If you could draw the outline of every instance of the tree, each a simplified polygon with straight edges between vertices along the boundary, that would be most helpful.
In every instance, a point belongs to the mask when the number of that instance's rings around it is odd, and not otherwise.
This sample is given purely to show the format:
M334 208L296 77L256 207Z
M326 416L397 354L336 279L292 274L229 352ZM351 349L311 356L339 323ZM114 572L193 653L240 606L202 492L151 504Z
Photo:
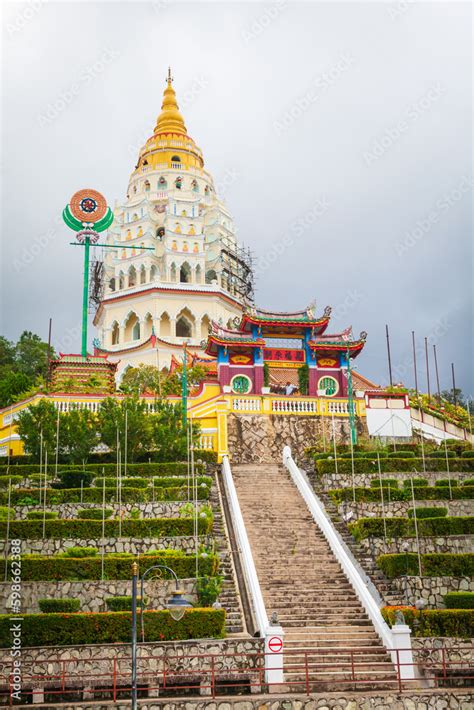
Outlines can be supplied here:
M19 413L17 422L19 435L24 445L26 453L32 455L35 460L40 461L40 453L42 447L43 456L47 450L50 463L55 452L56 446L56 433L57 413L53 403L46 400L42 400L36 404Z
M153 454L153 458L158 461L184 461L187 457L187 434L182 421L182 409L180 404L173 404L164 400L159 400L155 405L155 413L151 418ZM193 429L193 437L195 446L199 440L200 432L200 428L198 424L194 424Z
M4 373L0 379L0 407L5 407L15 402L19 395L29 390L34 384L34 380L23 373L10 371L5 373Z
M168 375L162 384L162 393L164 396L171 395L181 395L182 389L181 379L183 370L183 366L179 365L174 372ZM209 371L207 367L201 365L197 365L187 369L188 390L199 385L201 381L208 377Z
M15 361L15 346L13 342L7 340L4 336L0 336L0 372L5 368L11 369L14 365Z
M61 452L72 464L81 463L86 461L94 448L98 445L99 441L97 416L86 409L73 409L66 414L61 416L60 422L59 443Z
M137 395L125 397L122 401L109 397L102 402L98 415L98 423L101 439L112 451L117 452L117 429L119 433L119 445L121 450L122 460L124 460L125 450L125 438L127 441L127 460L131 462L135 460L139 453L148 450L151 439L151 425L146 403L139 400ZM127 417L127 436L125 437L125 422Z
M463 393L461 389L455 388L454 392L453 394L453 389L450 389L441 391L441 399L445 400L451 404L454 404L454 394L455 396L457 405L467 409L467 408Z
M32 378L36 378L39 375L43 377L47 377L48 365L47 358L48 344L42 341L39 336L29 331L24 331L21 335L15 347L15 369L23 373ZM51 356L54 357L54 352L51 348Z
M122 379L121 388L123 392L135 394L142 394L146 392L157 395L160 393L161 378L162 376L158 368L151 365L140 364L137 368L128 368Z

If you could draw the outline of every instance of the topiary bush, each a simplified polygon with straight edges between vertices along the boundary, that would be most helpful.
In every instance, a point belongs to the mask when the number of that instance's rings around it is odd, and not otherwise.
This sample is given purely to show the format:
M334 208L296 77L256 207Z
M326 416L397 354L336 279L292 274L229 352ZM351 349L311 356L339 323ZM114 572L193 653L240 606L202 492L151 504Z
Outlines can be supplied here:
M447 593L444 597L444 601L446 608L451 609L474 609L474 592L464 591L458 592L451 592Z
M5 476L0 478L0 488L5 489L9 488L10 483L12 487L19 484L23 481L24 477L20 475L11 475Z
M81 482L83 488L87 488L90 486L93 479L93 474L91 471L79 469L67 469L57 473L61 488L67 489L74 488L81 489Z
M430 453L427 457L428 458L442 458L446 459L446 457L451 458L456 458L457 455L455 451L449 451L451 450L446 451L443 449L444 450L435 451Z
M415 458L416 455L414 451L402 450L396 450L398 451L388 452L387 455L390 458L399 458L404 459L411 458Z
M54 511L50 511L32 510L33 511L28 511L27 516L27 520L53 520L58 518L59 513Z
M349 530L357 541L370 537L384 537L386 527L387 535L391 537L415 537L415 523L414 519L399 517L385 518L385 526L383 518L373 517L371 518L361 518L357 521L349 524ZM465 535L474 533L474 517L470 516L462 517L443 517L429 518L418 520L417 525L419 535L425 537L432 536Z
M136 476L130 477L121 477L121 485L122 489L127 487L134 488L147 488L150 483L149 479ZM118 486L118 479L111 477L98 477L93 480L94 487L102 489L105 484L105 488L113 488Z
M384 478L380 479L375 479L370 481L370 488L380 488L381 483L383 488L384 487L398 488L398 480L390 478Z
M78 519L88 520L102 520L103 518L108 519L114 514L114 510L109 508L101 509L103 508L88 508L79 510L78 509L77 516Z
M422 567L422 576L444 576L461 577L474 575L474 554L470 553L427 553L421 555ZM387 577L392 578L402 576L406 574L413 575L419 575L418 562L418 555L415 553L397 553L393 554L386 554L380 555L377 559L377 564Z
M435 482L435 486L437 487L441 487L452 486L450 487L458 486L458 481L454 479L440 479Z
M84 613L79 612L74 614L23 614L22 635L22 647L49 646L130 643L131 612L118 612ZM145 637L148 642L197 639L223 638L225 634L225 610L193 608L185 611L183 618L179 621L174 621L168 611L145 611L144 618ZM0 648L11 648L11 628L11 615L0 615Z
M116 596L114 597L110 597L105 599L106 605L109 611L132 611L132 596ZM141 609L141 597L137 597L137 609ZM146 606L148 602L148 598L144 596L143 601L144 605Z
M448 509L444 507L419 507L415 508L417 520L426 518L445 517L448 515ZM414 513L413 509L409 509L407 514L409 518L414 518Z
M15 512L13 508L8 508L8 506L0 506L0 521L7 521L9 518L10 520L15 517Z
M413 487L423 487L428 485L428 479L420 477L414 477L410 479L405 479L403 482L403 487L411 490L412 483L413 483Z
M64 552L58 553L57 557L68 557L77 558L86 557L90 557L94 556L98 554L98 549L94 547L90 546L74 546L66 549Z
M73 598L47 598L45 599L39 599L38 604L41 612L49 614L50 613L74 613L79 611L80 607L80 600Z
M396 610L402 610L406 623L410 626L413 632L416 637L447 637L470 638L474 635L474 614L473 610L457 609L435 610L426 610L421 612L412 607L383 607L381 611L384 618L392 627L396 621Z
M472 449L461 452L461 457L463 458L474 458L474 450Z

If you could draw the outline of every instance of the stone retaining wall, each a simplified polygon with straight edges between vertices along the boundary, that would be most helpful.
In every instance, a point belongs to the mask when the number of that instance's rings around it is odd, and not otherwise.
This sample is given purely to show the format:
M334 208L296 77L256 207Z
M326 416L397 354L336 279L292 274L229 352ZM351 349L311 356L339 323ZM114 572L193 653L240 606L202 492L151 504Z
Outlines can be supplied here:
M347 487L352 488L352 477L351 473L335 473L319 475L307 467L310 477L314 476L320 481L323 486L324 490L327 490ZM426 472L421 471L416 473L383 473L381 478L390 478L397 479L401 489L404 480L408 480L412 477L424 478L428 480L429 485L434 485L436 481L448 478L447 472ZM378 473L356 473L354 476L354 482L356 487L370 487L371 481L380 480ZM451 475L452 480L462 481L474 478L474 472L453 472Z
M474 579L467 577L457 577L445 576L441 577L415 576L409 576L407 577L399 577L391 579L391 583L390 598L393 599L393 590L398 591L398 603L414 605L417 600L421 598L428 602L428 608L444 608L444 595L449 592L466 591L474 591Z
M133 503L125 503L120 506L114 503L106 504L106 509L115 511L111 517L117 517L122 512L123 517L129 517L132 511L140 511L140 518L179 517L180 511L186 503L185 501L163 501L165 502ZM101 509L101 504L87 503L61 503L63 504L46 505L46 511L59 513L58 517L65 519L78 518L78 510L93 509ZM16 520L25 520L29 511L43 511L43 506L14 506ZM204 501L198 504L201 506L207 501Z
M338 507L339 514L344 514L350 511L354 514L352 520L364 517L382 517L383 511L386 517L407 517L408 511L413 509L412 503L408 501L395 501L389 503L384 499L384 511L381 503L369 502L355 502L350 500L345 503L341 503ZM474 500L455 500L451 501L447 500L427 500L423 501L415 501L416 508L433 507L448 508L448 516L470 516L474 515Z
M86 580L84 581L45 581L23 582L21 588L21 604L23 613L36 613L40 612L38 600L46 598L72 598L79 599L81 603L80 611L87 612L107 611L106 598L116 596L131 596L131 580L107 580L103 581L95 580ZM149 601L149 608L163 608L175 588L175 581L166 579L162 580L146 581L145 586L145 593ZM0 614L10 613L11 608L11 582L0 582ZM179 585L194 603L197 599L194 579L180 579Z
M105 553L123 553L142 554L153 549L173 549L182 550L187 553L193 553L195 549L195 538L190 536L172 536L155 538L148 537L142 538L106 538ZM47 555L58 553L75 546L90 546L102 550L102 538L93 538L88 540L80 539L25 539L21 540L22 548L22 554L29 554L33 553ZM212 543L212 538L208 536L198 536L199 544L208 545ZM5 541L0 541L0 555L5 552Z
M474 543L474 535L462 535L458 536L420 537L419 540L421 553L465 553L472 552ZM400 553L402 544L408 543L408 552L417 552L417 543L416 538L410 538L388 539L386 542L383 538L373 537L361 540L360 544L372 557L377 557L381 554L388 553Z

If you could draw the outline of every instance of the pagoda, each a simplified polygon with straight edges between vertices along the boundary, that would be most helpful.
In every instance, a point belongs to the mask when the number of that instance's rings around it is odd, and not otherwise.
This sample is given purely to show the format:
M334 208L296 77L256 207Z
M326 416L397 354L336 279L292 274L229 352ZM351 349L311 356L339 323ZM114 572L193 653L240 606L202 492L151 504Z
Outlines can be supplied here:
M203 354L199 344L207 337L212 320L229 326L252 299L252 273L249 256L236 242L232 217L216 193L212 176L205 170L202 152L188 132L178 106L170 72L166 81L161 110L152 134L140 151L128 185L126 200L115 207L113 224L107 234L104 261L104 287L94 320L98 331L97 354L108 353L111 360L119 362L119 375L128 367L142 363L170 367L172 355L182 361L183 345L187 343L188 351Z
M271 391L280 392L289 384L295 388L299 386L298 370L304 368L307 372L307 391L301 393L310 396L346 397L348 393L347 373L349 362L361 352L365 344L366 333L362 332L358 339L354 339L350 327L337 334L326 334L330 319L331 308L327 306L321 316L315 316L314 307L310 306L302 311L281 313L268 311L252 307L245 310L241 318L235 322L236 329L229 329L213 322L205 347L206 353L217 358L218 380L224 392L263 394ZM268 382L265 386L265 365L268 373Z

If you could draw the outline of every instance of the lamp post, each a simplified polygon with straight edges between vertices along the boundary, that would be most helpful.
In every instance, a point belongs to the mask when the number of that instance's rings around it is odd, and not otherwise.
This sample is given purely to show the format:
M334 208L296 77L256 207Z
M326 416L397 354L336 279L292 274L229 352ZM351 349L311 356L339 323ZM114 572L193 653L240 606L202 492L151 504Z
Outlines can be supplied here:
M179 587L178 577L174 571L169 567L165 565L154 565L145 570L140 579L140 594L141 631L142 643L144 640L144 582L149 573L156 569L165 570L171 574L175 581L175 589L165 605L174 621L178 621L182 618L186 609L192 607L192 604L183 597L183 592ZM138 571L138 565L135 561L132 565L132 693L131 697L132 701L132 710L137 710L137 603Z

